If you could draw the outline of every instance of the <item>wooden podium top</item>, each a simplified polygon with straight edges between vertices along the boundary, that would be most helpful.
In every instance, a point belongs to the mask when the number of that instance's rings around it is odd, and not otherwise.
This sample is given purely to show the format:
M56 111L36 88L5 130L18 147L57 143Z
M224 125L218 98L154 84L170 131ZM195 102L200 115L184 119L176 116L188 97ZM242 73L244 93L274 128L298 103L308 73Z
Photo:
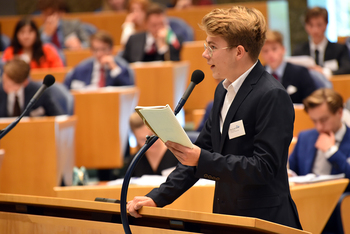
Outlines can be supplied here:
M227 215L212 214L208 213L148 207L143 207L140 212L143 217L139 219L129 217L131 228L134 233L141 233L142 232L134 232L137 228L142 226L147 229L143 229L142 233L167 233L163 230L172 229L182 229L182 231L193 231L196 233L213 233L218 230L222 233L242 233L284 233L288 234L309 233L281 225L259 219ZM12 214L19 213L29 216L41 216L44 220L46 216L55 217L59 217L65 219L87 220L96 222L103 221L108 223L115 222L120 225L120 204L57 198L7 194L0 194L0 218L4 213L9 215L10 218ZM61 221L61 229L64 224Z

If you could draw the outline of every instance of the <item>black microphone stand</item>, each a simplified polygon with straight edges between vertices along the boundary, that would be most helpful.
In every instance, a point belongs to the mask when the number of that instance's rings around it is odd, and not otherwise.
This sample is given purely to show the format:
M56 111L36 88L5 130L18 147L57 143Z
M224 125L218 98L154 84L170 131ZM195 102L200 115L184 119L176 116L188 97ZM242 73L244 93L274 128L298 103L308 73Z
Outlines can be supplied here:
M127 202L126 202L129 183L131 178L131 176L137 164L147 150L158 140L158 136L152 135L154 136L149 136L145 137L147 138L145 143L137 153L134 157L131 163L128 168L123 181L121 193L120 204L121 219L124 231L127 234L131 234L131 232L128 220L127 213ZM174 114L177 115L179 111L180 111L184 104L184 102L182 103L177 105L175 109Z

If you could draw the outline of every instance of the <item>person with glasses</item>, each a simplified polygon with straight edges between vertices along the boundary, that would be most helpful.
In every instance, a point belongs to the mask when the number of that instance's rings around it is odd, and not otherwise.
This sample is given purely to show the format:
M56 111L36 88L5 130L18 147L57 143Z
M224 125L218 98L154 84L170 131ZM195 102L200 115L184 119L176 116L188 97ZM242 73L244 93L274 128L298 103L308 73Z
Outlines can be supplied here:
M235 6L229 9L215 9L203 17L201 27L207 34L203 56L210 67L214 79L225 79L218 84L215 91L213 107L210 116L193 147L189 148L173 142L166 142L167 146L179 160L177 167L168 177L165 183L154 189L145 196L139 196L128 202L127 208L130 214L136 217L142 216L136 211L143 206L153 206L162 207L171 203L192 186L201 178L215 180L215 191L213 203L213 213L259 218L295 228L301 229L297 210L290 193L287 171L288 149L293 136L294 109L290 97L280 82L267 72L258 59L259 54L265 40L267 27L262 13L257 10L239 6Z
M134 83L132 74L126 61L119 57L113 55L113 39L106 31L99 31L92 35L90 39L92 56L78 64L73 70L66 75L64 83L69 89L94 88L109 86L118 86L133 85Z

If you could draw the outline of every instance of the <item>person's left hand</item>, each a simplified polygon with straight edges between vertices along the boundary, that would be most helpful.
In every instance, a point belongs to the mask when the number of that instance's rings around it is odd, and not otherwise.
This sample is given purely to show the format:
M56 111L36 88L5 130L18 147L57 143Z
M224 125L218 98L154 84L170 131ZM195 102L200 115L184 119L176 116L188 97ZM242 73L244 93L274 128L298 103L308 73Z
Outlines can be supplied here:
M193 144L194 147L192 149L184 146L180 144L173 142L167 141L165 144L168 148L175 156L179 161L181 164L189 166L196 166L198 165L198 161L200 156L201 150L198 146L194 145Z
M159 30L157 34L156 43L157 43L157 47L160 48L166 45L166 38L168 33L168 29L165 27L164 27L160 29Z
M319 149L324 152L328 151L331 147L335 145L335 137L333 132L332 131L328 133L320 133L318 138L315 144L315 146L318 150Z
M322 74L323 74L323 68L321 66L317 65L314 66L309 68L316 71Z
M107 65L110 70L112 70L117 67L119 66L116 64L112 55L106 55L102 57L101 60L101 64L103 65Z

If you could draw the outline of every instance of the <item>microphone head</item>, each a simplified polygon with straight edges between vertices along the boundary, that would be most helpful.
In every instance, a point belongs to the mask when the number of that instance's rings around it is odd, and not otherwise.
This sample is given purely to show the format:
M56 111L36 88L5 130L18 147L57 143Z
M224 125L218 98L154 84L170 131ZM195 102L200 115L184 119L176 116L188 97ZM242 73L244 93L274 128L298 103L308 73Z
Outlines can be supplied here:
M192 74L191 78L191 82L195 83L196 85L200 83L204 78L205 75L204 74L201 70L195 70Z
M43 81L43 84L47 87L49 87L55 83L55 79L53 75L49 74L47 75L46 75Z

